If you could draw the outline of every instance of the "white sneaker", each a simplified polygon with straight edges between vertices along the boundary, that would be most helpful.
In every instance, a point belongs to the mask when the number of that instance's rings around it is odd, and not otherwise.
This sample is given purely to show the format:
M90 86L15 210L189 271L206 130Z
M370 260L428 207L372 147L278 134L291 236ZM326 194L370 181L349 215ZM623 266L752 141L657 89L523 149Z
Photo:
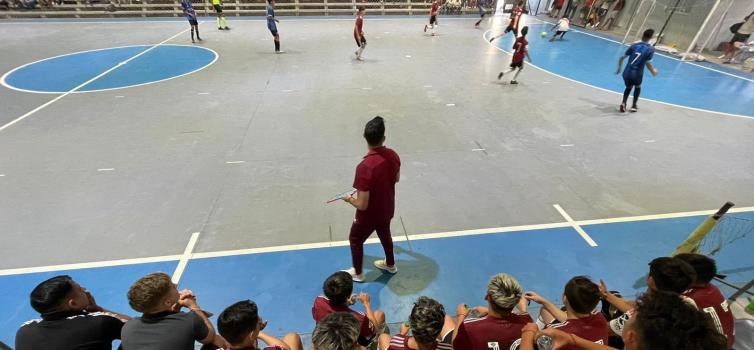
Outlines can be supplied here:
M352 267L352 268L346 270L342 270L340 271L346 272L350 274L354 282L363 283L364 281L364 277L363 273L361 274L356 274L355 272L355 268Z
M398 272L397 266L393 265L394 266L389 266L387 265L385 260L377 260L374 262L374 266L379 269L383 271L387 272L391 274L394 274Z

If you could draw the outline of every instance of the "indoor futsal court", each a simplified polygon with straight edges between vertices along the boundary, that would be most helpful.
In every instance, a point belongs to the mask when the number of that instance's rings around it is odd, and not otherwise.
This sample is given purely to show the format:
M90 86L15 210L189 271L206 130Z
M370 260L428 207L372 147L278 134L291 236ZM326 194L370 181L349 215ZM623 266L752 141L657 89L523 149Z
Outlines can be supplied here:
M573 25L563 41L548 42L554 18L524 14L530 58L514 84L496 76L510 64L514 35L488 40L505 29L508 14L491 14L475 29L476 15L441 15L435 37L422 31L427 17L371 15L368 9L363 26L370 43L361 60L354 59L353 16L278 16L282 54L276 54L263 17L228 17L229 31L216 31L212 14L198 18L203 41L193 44L184 18L62 18L1 20L0 155L0 341L12 345L19 325L39 316L28 304L29 291L42 280L60 274L70 275L97 296L98 304L133 314L124 293L137 278L161 270L195 293L206 310L216 313L237 300L252 299L258 304L271 334L312 333L311 301L322 292L322 281L333 272L351 267L348 237L355 210L340 201L325 203L334 195L352 188L355 168L366 152L362 128L375 115L386 119L386 144L402 157L392 230L399 274L383 274L371 264L384 254L375 234L365 247L365 282L353 288L371 293L373 306L385 310L391 324L405 321L417 296L432 295L452 311L458 303L481 304L489 277L502 271L515 276L526 290L534 290L554 301L560 299L563 284L573 275L587 275L630 298L646 290L647 261L670 254L703 221L727 201L735 203L716 230L726 241L713 255L728 284L743 285L754 279L754 147L754 74L712 62L685 61L659 50L651 61L659 75L645 75L638 113L618 112L624 86L615 65L626 50L620 36ZM726 296L735 291L721 284Z

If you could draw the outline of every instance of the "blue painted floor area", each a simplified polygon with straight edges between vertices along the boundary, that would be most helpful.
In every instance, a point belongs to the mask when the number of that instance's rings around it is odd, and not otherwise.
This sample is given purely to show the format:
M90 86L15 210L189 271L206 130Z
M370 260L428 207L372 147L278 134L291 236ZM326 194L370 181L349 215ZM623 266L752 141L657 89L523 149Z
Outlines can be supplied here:
M41 282L54 276L61 275L69 275L92 293L98 304L105 308L129 314L133 313L128 304L126 296L129 287L139 278L149 273L161 271L171 274L177 266L177 262L155 263L63 271L49 272L10 276L0 276L0 309L2 313L0 317L0 340L13 347L16 330L26 321L39 318L38 314L32 309L29 303L29 295L33 288Z
M656 53L651 63L660 71L656 78L645 72L641 97L682 106L718 112L754 117L754 109L750 108L754 100L754 75L741 72L727 72L735 77L670 58ZM627 47L620 44L573 30L567 33L563 41L549 42L551 24L529 24L529 52L535 65L552 73L601 88L622 93L625 87L621 76L615 74L618 59L625 53ZM515 38L510 34L492 43L509 53ZM491 31L494 36L500 33L502 28L496 28ZM548 32L548 37L542 38L538 34L544 31ZM489 39L491 33L486 33L484 38ZM615 104L620 104L620 98L616 98ZM521 79L525 79L525 72Z
M149 49L151 45L124 47L82 52L51 58L23 66L9 73L4 79L4 83L14 88L33 92L64 93L129 59ZM89 84L77 91L93 91L134 86L173 78L196 71L212 63L217 57L216 52L201 47L170 45L161 45L147 52Z
M432 296L445 304L447 311L453 313L457 304L482 304L487 281L494 273L505 272L514 275L526 289L535 290L552 300L559 301L565 281L576 275L588 275L596 280L604 279L610 288L622 291L628 297L645 290L643 281L650 259L669 254L705 217L684 218L588 225L582 228L600 245L593 249L571 228L544 229L507 233L411 241L411 250L406 242L395 243L400 272L395 275L382 274L370 265L383 255L380 244L367 245L365 264L368 284L355 284L355 290L371 293L374 307L385 310L391 323L407 319L414 300L421 295ZM250 299L258 303L262 317L269 322L268 330L279 335L291 331L306 333L312 332L311 306L315 297L320 294L323 280L332 273L350 264L349 247L315 249L190 260L179 287L193 290L204 308L216 314L237 300ZM102 306L127 313L135 313L128 307L125 295L130 284L143 275L155 271L173 272L176 262L159 263L72 271L66 272L91 290ZM0 307L5 313L0 324L0 340L11 343L18 325L36 316L28 305L28 292L39 282L58 272L17 276L0 277L0 292L3 296ZM729 281L739 283L750 280L754 274L754 269L749 250L754 244L754 234L725 248L716 256L720 271L729 275ZM732 214L754 220L754 213Z

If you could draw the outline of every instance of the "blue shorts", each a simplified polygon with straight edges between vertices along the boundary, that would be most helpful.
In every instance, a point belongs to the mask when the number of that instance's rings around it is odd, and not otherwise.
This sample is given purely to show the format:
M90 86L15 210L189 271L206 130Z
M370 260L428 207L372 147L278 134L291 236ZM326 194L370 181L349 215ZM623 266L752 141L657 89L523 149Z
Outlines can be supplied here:
M629 70L625 70L623 73L623 77L625 85L628 86L639 86L642 84L643 78L643 72L641 71Z
M278 35L278 31L276 25L277 24L273 21L268 21L267 26L272 35L274 36Z
M191 26L197 26L198 24L197 18L195 17L188 16L186 17Z

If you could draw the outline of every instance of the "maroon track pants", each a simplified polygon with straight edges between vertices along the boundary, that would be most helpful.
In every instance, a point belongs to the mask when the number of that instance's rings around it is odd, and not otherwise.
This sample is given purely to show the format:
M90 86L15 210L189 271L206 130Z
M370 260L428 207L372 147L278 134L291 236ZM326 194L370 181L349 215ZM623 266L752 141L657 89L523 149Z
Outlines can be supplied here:
M393 245L390 228L390 223L380 224L368 224L353 222L349 236L353 266L357 274L361 274L363 266L363 247L364 243L374 231L376 231L385 253L387 266L395 266L394 260Z

